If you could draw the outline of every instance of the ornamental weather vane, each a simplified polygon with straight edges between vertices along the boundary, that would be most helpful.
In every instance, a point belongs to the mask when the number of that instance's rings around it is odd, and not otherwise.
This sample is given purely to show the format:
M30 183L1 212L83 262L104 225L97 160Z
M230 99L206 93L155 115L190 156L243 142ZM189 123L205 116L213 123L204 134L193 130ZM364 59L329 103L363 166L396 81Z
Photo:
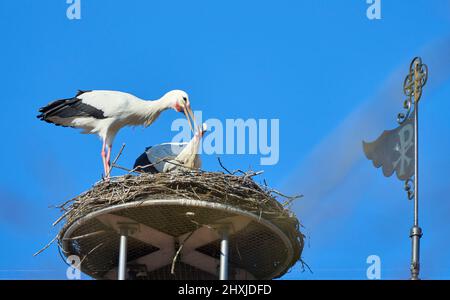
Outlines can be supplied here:
M418 114L419 102L422 95L422 88L426 84L428 77L428 68L422 61L420 57L415 57L410 66L409 73L405 79L403 87L404 93L407 97L403 104L404 112L398 114L397 119L399 125L396 129L384 131L378 139L370 143L363 142L363 149L365 154L368 159L372 160L374 166L382 169L384 176L389 177L395 172L397 176L400 180L405 181L405 189L409 200L414 199L414 222L410 232L410 236L412 240L411 275L411 279L419 279L420 265L420 239L422 235L422 230L419 226L418 211L419 195L418 191L419 183L418 169L419 171L418 154Z

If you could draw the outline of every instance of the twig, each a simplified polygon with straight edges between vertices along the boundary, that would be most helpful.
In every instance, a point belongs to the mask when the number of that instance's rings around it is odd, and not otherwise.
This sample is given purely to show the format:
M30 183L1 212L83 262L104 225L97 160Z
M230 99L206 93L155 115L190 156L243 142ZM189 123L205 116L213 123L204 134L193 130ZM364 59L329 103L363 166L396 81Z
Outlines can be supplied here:
M253 177L261 174L265 172L262 170L260 171L255 172L247 173L244 172L245 175L243 175L244 180L245 179L249 177Z
M57 219L52 225L53 227L57 225L65 216L69 214L69 211L67 211Z
M51 241L40 250L34 254L33 255L34 257L38 255L48 248L58 237L58 235L56 235Z
M184 239L182 243L180 243L180 245L172 261L171 270L171 274L174 275L175 273L175 265L179 255L181 252L183 248L185 243L193 234L198 228L198 226L196 229L190 232L188 236Z
M176 163L172 160L174 159L164 158L160 158L157 162L149 164L144 166L140 166L140 165L131 170L129 170L129 173L146 173L142 171L137 171L140 169L144 169L151 166L154 166L162 162L168 163L176 166L184 168L188 170L197 170L197 169L185 166L186 165Z
M220 157L217 157L218 161L220 165L228 174L232 174L222 163Z
M108 171L107 178L109 178L110 174L116 163L120 157L124 148L125 148L126 144L124 143L123 143L121 148L118 154L114 160L113 161L111 165L111 167Z
M302 198L303 196L302 194L293 196L289 196L282 193L277 190L273 189L270 189L270 192L274 193L285 198L290 199L295 199Z
M99 244L90 250L83 258L80 262L79 267L80 265L80 271L81 269L81 265L86 258L93 252L105 244L103 243L101 243Z
M114 159L112 164L115 164L117 162L121 155L126 145L125 143L123 144L122 145L122 146L118 154L115 159Z
M116 164L112 165L112 167L126 171L129 173L132 173L136 171L134 171L129 169Z
M306 266L310 273L313 274L313 272L309 265L301 258L299 259L302 266L302 270L304 273L305 269L305 265Z
M94 232L83 235L70 238L66 238L62 239L65 241L72 240L78 240L84 238L93 236L106 232L106 230L100 230L95 232Z

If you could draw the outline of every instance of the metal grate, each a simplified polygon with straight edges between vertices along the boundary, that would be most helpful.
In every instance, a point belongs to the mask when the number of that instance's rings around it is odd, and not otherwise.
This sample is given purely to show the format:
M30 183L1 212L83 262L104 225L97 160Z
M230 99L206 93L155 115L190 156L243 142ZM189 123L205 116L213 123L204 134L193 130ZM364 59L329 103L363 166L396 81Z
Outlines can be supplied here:
M238 268L245 269L258 279L266 278L278 266L284 261L287 253L282 246L282 240L276 236L269 230L252 221L245 229L235 234L230 236L229 243L229 260L231 273L233 273L233 268ZM196 249L200 252L219 259L220 255L220 241L215 242Z
M148 209L140 207L129 208L115 212L114 214L130 218L141 224L143 224L173 236L179 236L196 229L199 224L210 225L208 224L213 224L218 220L231 216L232 214L221 211L208 210L192 207L192 208L175 205L169 205L155 209Z
M229 238L230 252L229 263L230 279L240 278L270 279L283 273L292 265L293 249L299 241L290 239L271 223L250 213L226 205L193 200L149 200L144 202L129 203L89 214L71 225L64 234L63 252L68 256L74 254L79 256L82 261L81 270L85 273L97 279L115 278L111 272L117 267L119 254L119 233L113 228L109 227L97 219L105 215L114 215L133 220L143 226L150 227L169 236L176 237L189 233L203 226L212 227L223 219L238 216L243 216L249 219L246 226L237 232L231 233ZM171 262L157 269L146 271L146 265L137 265L129 268L136 268L139 279L186 279L201 280L218 279L218 262L220 255L220 240L215 240L194 249L199 253L217 259L217 272L200 268L186 263L179 259L175 265L175 274L171 274ZM134 260L160 250L158 247L129 236L128 241L127 261L132 265ZM180 259L184 254L182 250Z
M89 270L89 274L95 278L101 278L109 271L117 266L119 257L119 250L120 236L114 231L113 231L98 221L94 219L88 223L74 231L73 237L79 237L91 233L104 231L104 233L92 236L91 238L82 238L70 242L71 253L79 256L82 263L82 269ZM129 236L128 243L128 258L130 261L159 250L158 248L144 243Z

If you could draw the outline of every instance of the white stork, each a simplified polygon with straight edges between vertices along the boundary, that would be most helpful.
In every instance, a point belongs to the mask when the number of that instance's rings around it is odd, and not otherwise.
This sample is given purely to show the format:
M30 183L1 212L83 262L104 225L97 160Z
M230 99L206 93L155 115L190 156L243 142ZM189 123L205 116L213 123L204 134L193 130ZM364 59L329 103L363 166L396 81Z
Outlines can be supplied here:
M178 143L165 143L146 148L145 152L135 160L134 170L141 172L154 173L180 171L193 170L201 168L201 160L198 152L200 141L207 129L206 123L202 128L199 128L190 142Z
M191 117L195 126L195 119L191 109L188 96L184 91L178 90L174 90L167 93L158 100L149 101L143 100L131 94L117 91L96 90L92 91L79 91L75 97L71 98L54 101L39 110L40 114L37 117L42 120L60 126L78 128L83 129L82 133L99 135L103 142L101 154L106 179L110 173L110 162L112 145L115 137L119 130L125 126L133 126L142 125L146 127L153 123L163 111L171 108L179 112L183 112L187 119L192 132L193 130L190 118Z

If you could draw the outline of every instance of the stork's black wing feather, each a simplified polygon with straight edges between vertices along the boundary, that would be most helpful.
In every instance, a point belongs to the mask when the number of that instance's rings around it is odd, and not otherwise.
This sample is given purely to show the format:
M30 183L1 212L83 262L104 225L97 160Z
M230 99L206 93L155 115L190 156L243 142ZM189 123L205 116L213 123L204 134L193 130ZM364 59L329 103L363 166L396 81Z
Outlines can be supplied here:
M147 154L145 151L143 154L139 156L136 160L133 168L137 170L135 171L141 172L150 173L154 174L159 173L158 171L152 164L148 158ZM152 147L149 147L145 149L147 150Z

